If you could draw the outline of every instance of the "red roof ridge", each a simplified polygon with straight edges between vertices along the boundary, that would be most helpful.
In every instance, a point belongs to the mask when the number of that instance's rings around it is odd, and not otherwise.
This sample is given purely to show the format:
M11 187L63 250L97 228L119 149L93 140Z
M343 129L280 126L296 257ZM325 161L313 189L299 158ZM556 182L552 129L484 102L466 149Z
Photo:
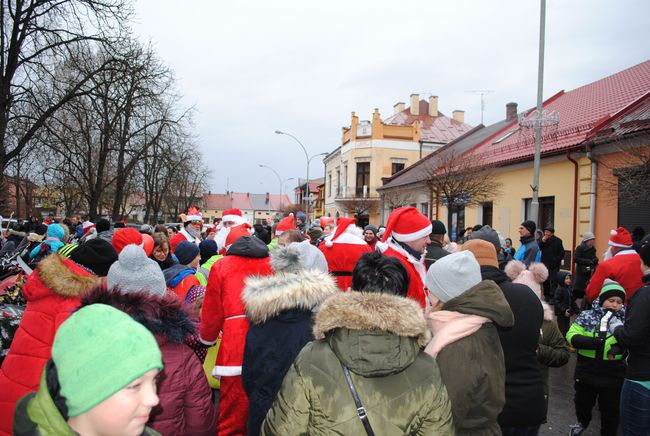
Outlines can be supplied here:
M632 111L642 104L643 104L646 99L650 98L650 90L648 92L632 102L628 105L622 108L617 112L608 116L603 117L603 118L595 123L595 125L586 136L585 140L589 140L596 136L603 127L607 124L619 118Z

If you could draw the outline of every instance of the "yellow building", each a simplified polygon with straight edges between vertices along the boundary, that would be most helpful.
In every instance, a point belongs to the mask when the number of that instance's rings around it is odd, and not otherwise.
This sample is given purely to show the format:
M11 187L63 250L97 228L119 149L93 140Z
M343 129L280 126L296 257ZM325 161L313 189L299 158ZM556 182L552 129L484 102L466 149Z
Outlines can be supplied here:
M541 156L539 179L539 216L530 216L533 177L534 127L537 112L532 109L516 116L516 104L507 104L506 119L487 127L479 126L465 136L451 143L386 181L380 191L385 216L392 208L405 205L433 204L429 216L447 222L452 240L466 228L478 224L489 224L504 237L510 237L518 245L518 227L523 220L532 219L540 228L553 227L565 244L565 268L571 268L571 253L586 231L595 232L599 257L606 248L610 230L621 225L631 230L638 225L650 231L650 199L637 198L630 207L633 188L623 192L620 188L625 180L621 177L641 171L650 176L650 124L646 121L650 110L650 60L600 80L567 92L561 91L544 102ZM468 194L464 204L455 204L450 215L444 196L435 194L435 178L445 154L455 150L459 153L457 158L493 175L494 186L500 186L500 192L480 201ZM637 187L647 186L647 182L639 182Z
M438 96L432 96L427 100L420 100L418 93L410 96L411 106L406 108L404 103L400 102L394 105L394 115L382 121L379 110L375 109L371 120L361 120L353 111L350 126L343 128L341 146L325 157L325 186L324 215L333 217L344 216L357 216L361 225L370 222L377 225L381 222L380 199L377 190L383 183L382 179L393 175L444 145L469 131L472 127L464 122L464 111L454 111L452 119L438 111Z

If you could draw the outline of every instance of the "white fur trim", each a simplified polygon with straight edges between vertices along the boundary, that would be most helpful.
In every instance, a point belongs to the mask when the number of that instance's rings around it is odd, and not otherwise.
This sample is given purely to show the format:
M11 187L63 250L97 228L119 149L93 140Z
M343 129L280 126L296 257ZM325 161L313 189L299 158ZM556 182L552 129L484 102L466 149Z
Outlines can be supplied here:
M199 239L195 238L188 233L185 229L186 228L182 228L179 232L180 233L190 242L194 243L198 245L201 241ZM144 243L143 241L142 247L144 247Z
M185 222L190 221L203 221L203 220L202 216L198 215L187 215L186 218Z
M226 215L222 217L222 222L233 222L237 225L244 223L246 221L241 216L232 214L234 215Z
M325 239L325 245L331 248L334 243L338 243L355 245L367 245L367 242L363 239L362 235L359 231L354 229L361 229L355 226L349 226L346 230L333 241L332 240L334 234L329 235Z
M213 368L212 373L213 376L238 376L242 374L242 366L218 366L218 365Z
M432 225L428 225L428 226L416 232L404 234L401 234L394 231L391 232L391 236L397 240L401 242L411 242L422 238L426 236L430 235L432 229Z
M627 250L623 250L615 254L615 256L624 255L631 255L633 254L638 255L638 254L635 250L631 249ZM628 246L624 246L628 248L630 247Z
M203 338L199 337L200 342L205 345L210 346L216 344L217 340L211 341L204 340Z
M386 244L386 245L402 255L405 256L408 262L412 264L418 273L421 279L423 286L425 286L425 283L427 271L423 261L420 261L415 258L402 247L389 239ZM425 294L426 306L424 307L429 307L431 304L429 300L428 292L425 292L423 288L422 292Z
M610 246L622 248L630 248L633 246L631 245L626 245L615 243L610 240L608 242L609 247Z

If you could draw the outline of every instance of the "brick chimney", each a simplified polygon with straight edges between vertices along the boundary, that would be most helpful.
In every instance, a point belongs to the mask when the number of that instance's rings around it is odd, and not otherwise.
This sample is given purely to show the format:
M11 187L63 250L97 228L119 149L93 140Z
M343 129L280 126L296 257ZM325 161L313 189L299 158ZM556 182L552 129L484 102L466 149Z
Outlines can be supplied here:
M410 111L412 115L418 116L419 114L419 94L411 94L410 97Z
M429 99L429 116L436 117L438 116L438 96L430 96Z
M398 102L393 106L394 110L394 114L400 113L401 112L405 110L405 103L403 102Z
M460 123L464 123L464 115L465 111L461 110L454 110L452 113L453 119L458 122Z
M510 121L516 119L517 117L517 112L518 104L514 102L511 102L506 104L506 121Z

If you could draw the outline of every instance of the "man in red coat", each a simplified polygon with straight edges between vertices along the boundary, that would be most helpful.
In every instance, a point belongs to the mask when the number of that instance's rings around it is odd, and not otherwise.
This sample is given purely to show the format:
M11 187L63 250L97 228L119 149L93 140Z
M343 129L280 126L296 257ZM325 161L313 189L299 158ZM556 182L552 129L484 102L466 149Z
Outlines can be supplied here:
M173 253L180 242L186 240L197 245L198 246L201 241L201 234L203 226L203 218L198 208L193 207L188 210L187 215L182 214L181 218L183 221L183 228L170 239L170 245Z
M641 267L641 259L638 253L632 249L633 242L630 233L623 227L618 227L617 229L610 232L610 237L608 244L610 247L608 251L612 257L599 264L592 277L586 290L586 299L591 302L598 297L604 281L607 277L617 282L626 290L626 303L638 289L643 286Z
M272 274L267 246L258 238L250 235L249 226L245 224L230 227L226 241L226 256L218 261L211 268L201 313L200 330L201 341L208 345L214 344L222 331L222 337L215 367L212 372L214 376L220 377L221 387L218 415L218 435L239 435L246 434L246 426L248 411L248 400L242 384L241 376L244 347L249 326L241 296L244 286L244 280L249 276L264 276Z
M407 296L417 301L423 309L429 305L427 293L424 286L424 280L426 276L426 269L424 263L424 255L426 248L431 242L430 237L432 226L430 221L414 207L402 207L394 210L389 217L382 241L388 246L382 254L398 258L405 267L409 274L409 287Z
M338 286L342 291L346 291L351 287L352 279L352 272L359 258L364 254L373 251L363 237L363 230L355 225L356 221L354 218L348 218L342 217L338 219L336 229L334 233L326 238L319 248L327 260L329 273L334 276Z

